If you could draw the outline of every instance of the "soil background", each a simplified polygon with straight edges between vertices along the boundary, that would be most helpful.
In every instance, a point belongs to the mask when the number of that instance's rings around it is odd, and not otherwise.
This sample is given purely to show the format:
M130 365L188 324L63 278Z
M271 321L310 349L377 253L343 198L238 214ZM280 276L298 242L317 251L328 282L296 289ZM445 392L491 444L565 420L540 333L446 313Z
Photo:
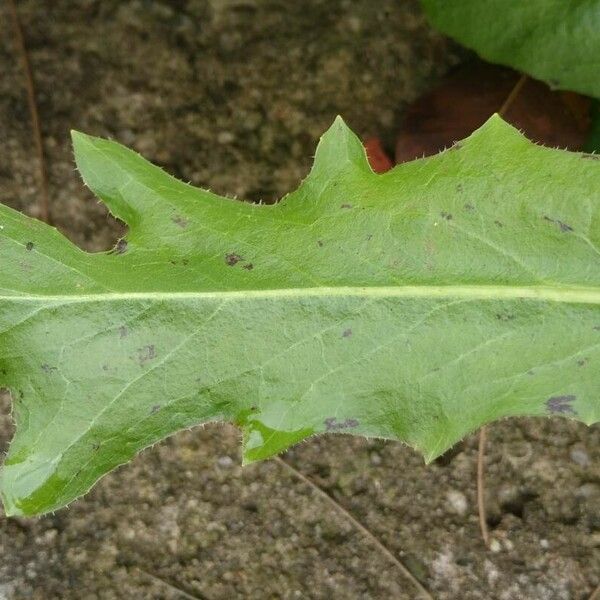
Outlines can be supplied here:
M98 250L111 248L123 230L81 184L73 164L69 138L71 128L120 140L177 176L225 195L272 202L293 188L308 171L318 138L339 112L360 135L378 134L391 148L406 105L433 86L440 76L467 55L428 27L416 1L410 0L164 0L21 0L18 5L33 68L48 164L52 210L56 226L84 249ZM64 510L37 520L0 518L0 600L229 599L417 599L415 587L354 526L304 483L275 461L240 468L239 433L230 425L212 425L177 434L103 479L88 496ZM475 496L476 440L472 437L427 468L420 456L400 444L338 436L317 437L289 451L285 459L314 480L388 546L437 599L584 600L600 582L600 429L562 420L531 420L499 422L490 427L487 463L488 516L493 538L490 551L484 548L478 528ZM39 184L23 77L5 1L0 4L0 201L34 216L39 214ZM12 433L9 398L0 396L0 445L5 448Z

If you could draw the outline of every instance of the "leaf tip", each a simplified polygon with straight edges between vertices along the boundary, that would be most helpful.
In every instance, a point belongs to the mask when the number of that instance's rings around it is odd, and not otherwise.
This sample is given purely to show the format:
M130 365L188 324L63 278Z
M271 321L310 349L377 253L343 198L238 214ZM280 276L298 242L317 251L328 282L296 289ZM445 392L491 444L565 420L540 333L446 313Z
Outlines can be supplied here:
M88 136L82 132L79 131L75 129L71 129L70 132L71 140L74 142L81 139L85 139Z
M349 165L372 173L363 144L356 134L351 130L342 117L338 115L332 124L321 137L316 152L312 175L318 174L326 178L330 178L331 174L347 169Z
M333 123L332 126L338 127L346 130L350 130L348 126L341 115L339 113L335 118Z
M496 112L489 117L481 127L474 132L475 133L482 130L490 130L500 132L511 132L516 134L520 137L524 137L518 129L512 125L506 120L503 117L500 113Z
M461 142L461 146L471 145L472 149L478 152L482 151L486 154L497 151L502 151L503 156L511 156L511 152L507 149L525 145L532 145L532 142L518 129L508 122L498 113L494 113L477 129L469 136Z
M78 156L81 150L83 144L87 142L91 142L91 136L77 130L71 128L70 132L71 140L76 159L76 163L78 160Z
M355 135L340 115L337 115L332 124L321 136L319 146L326 144L334 144L336 145L347 144Z
M8 495L6 487L1 484L0 494L0 498L3 509L6 517L15 517L24 516L23 511L19 507L17 502L16 502Z

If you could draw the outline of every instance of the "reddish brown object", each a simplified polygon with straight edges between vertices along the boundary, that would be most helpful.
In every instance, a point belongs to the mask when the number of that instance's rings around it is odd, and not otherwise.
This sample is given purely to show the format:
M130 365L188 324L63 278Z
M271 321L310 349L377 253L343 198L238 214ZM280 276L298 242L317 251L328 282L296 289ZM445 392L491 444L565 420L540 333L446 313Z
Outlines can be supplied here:
M383 173L389 170L393 167L393 163L383 148L379 138L371 137L364 141L364 145L370 165L375 173Z
M485 122L489 116L498 111L521 76L515 71L483 63L475 63L464 66L453 72L438 86L407 108L396 147L396 162L400 163L436 153L466 137ZM546 146L578 150L583 147L590 124L590 100L584 97L570 92L555 92L541 82L528 78L504 116L506 120L524 132L527 137Z
M22 60L30 116L32 124L33 134L36 149L41 192L40 214L40 218L47 223L51 225L49 190L47 169L39 115L36 98L36 95L31 66L23 32L16 5L14 0L10 0L8 4L12 18L17 48Z

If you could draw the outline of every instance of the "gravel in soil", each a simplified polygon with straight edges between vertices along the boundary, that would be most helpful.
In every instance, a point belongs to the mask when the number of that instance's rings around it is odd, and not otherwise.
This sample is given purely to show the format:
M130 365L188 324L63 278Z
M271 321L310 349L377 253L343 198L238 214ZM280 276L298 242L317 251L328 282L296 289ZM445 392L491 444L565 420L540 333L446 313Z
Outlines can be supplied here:
M318 0L290 3L274 0L103 0L58 0L49 4L26 0L18 3L33 66L49 170L53 217L58 228L88 251L110 248L123 230L82 186L73 166L68 134L70 128L119 139L177 176L222 194L271 203L293 188L308 171L317 139L339 112L360 135L380 135L389 149L406 105L429 87L463 54L428 27L415 0ZM210 425L175 435L104 478L87 497L58 513L36 520L0 518L0 600L66 600L161 599L417 598L414 587L343 516L275 461L240 467L239 434L232 426ZM600 429L562 420L520 420L497 423L490 428L487 464L487 500L492 538L491 549L484 549L478 529L475 495L476 441L471 437L446 456L426 468L418 455L397 443L332 436L313 439L291 450L285 459L309 476L371 530L438 599L584 600L600 582ZM35 216L39 199L34 150L21 71L5 2L0 7L0 140L0 201ZM5 448L12 432L7 395L1 396L0 441Z

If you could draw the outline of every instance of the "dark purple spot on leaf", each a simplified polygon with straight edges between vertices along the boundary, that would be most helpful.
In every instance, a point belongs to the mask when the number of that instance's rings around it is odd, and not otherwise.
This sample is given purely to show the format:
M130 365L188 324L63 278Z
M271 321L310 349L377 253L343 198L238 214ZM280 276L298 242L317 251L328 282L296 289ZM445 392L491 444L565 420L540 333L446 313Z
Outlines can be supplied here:
M543 216L545 220L554 224L557 225L562 232L572 232L573 228L569 225L559 220L553 219L547 216Z
M564 395L560 396L555 396L550 398L546 401L546 405L549 411L553 413L562 414L576 414L575 410L573 409L572 404L576 399L576 395Z
M573 230L573 228L569 225L560 221L557 221L558 224L562 232L572 232Z
M244 259L239 255L235 253L230 253L225 256L225 261L228 266L235 266L240 260Z
M352 329L350 328L346 329L345 329L342 334L342 337L346 338L351 336L352 334Z
M32 251L34 248L34 243L30 241L26 243L25 247L27 251Z
M465 203L464 205L464 209L468 211L473 211L475 208L473 204L469 203Z
M352 207L352 205L348 203L344 203L340 205L340 208L345 209L351 209Z
M189 223L189 221L183 217L181 216L174 216L172 219L173 223L184 229L188 227Z
M138 359L139 363L143 366L146 362L151 360L156 357L156 351L154 345L148 345L138 350Z
M251 270L254 268L252 263L248 263L244 265L243 264L243 269L250 271Z
M123 325L119 327L119 336L120 338L124 338L128 336L129 332L127 326Z
M441 211L441 217L444 219L449 221L452 220L453 216L452 214L443 211L442 213Z
M49 374L57 370L57 367L54 367L49 365L45 363L41 365L41 368L44 373Z
M317 244L319 247L323 247L323 242L321 240L317 240Z
M497 226L501 228L504 226L502 222L498 220L496 220L495 219L494 224Z
M497 319L503 321L509 321L514 320L515 316L514 314L506 313L497 313L496 316Z
M153 406L150 411L150 414L155 414L161 409L161 405L157 404Z

